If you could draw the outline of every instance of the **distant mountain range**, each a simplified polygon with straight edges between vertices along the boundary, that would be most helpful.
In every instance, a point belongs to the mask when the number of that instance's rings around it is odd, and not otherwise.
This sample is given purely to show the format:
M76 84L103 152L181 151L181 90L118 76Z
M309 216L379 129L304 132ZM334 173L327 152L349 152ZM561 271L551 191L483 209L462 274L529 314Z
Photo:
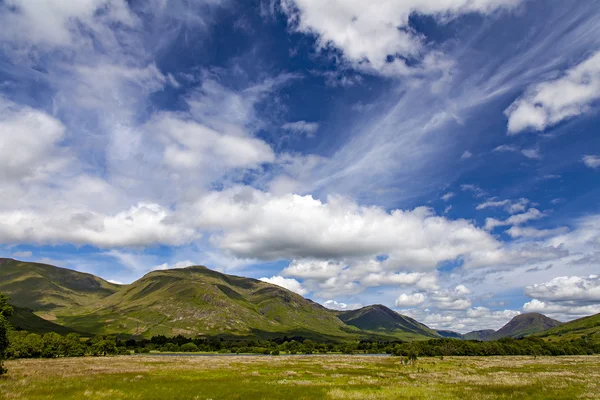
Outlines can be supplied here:
M38 263L23 262L5 258L0 260L0 292L10 295L10 303L16 307L11 321L17 328L42 333L52 331L63 333L75 331L85 334L120 334L128 336L148 337L160 334L170 336L178 335L235 338L265 338L301 336L305 338L340 341L362 339L385 340L415 340L446 337L468 340L492 340L504 337L516 337L553 331L574 323L564 324L539 314L524 314L516 317L498 331L486 330L462 334L450 331L436 331L409 317L400 314L382 305L373 305L350 311L333 311L281 287L254 279L223 274L201 266L180 269L153 271L129 285L117 285L90 274ZM600 329L599 324L585 323L581 327L588 334ZM565 335L565 331L557 331L552 335Z

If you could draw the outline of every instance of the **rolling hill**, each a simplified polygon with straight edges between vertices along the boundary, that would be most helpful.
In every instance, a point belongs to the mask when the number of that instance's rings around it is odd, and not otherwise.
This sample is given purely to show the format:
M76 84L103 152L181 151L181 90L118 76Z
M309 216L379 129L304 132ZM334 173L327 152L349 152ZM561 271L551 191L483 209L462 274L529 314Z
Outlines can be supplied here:
M463 340L464 339L464 335L454 331L446 330L436 330L436 333L439 335L444 338L450 338Z
M201 266L151 272L139 280L81 310L77 315L65 315L57 317L60 323L78 330L105 333L122 333L141 336L164 335L259 337L280 337L284 335L337 340L346 339L361 332L357 329L346 325L332 312L317 304L283 288L254 279L225 275Z
M47 319L54 319L56 313L63 313L72 311L98 301L117 292L121 286L110 283L93 275L40 263L23 262L5 258L0 260L0 292L7 294L10 298L11 305L28 309Z
M593 342L600 343L600 314L594 315L574 320L560 325L535 335L546 340L558 341L563 340L581 339L592 340Z
M536 313L528 313L526 314L522 314L515 317L505 325L488 338L488 340L496 340L506 337L517 338L545 331L563 324L561 322L547 317L542 314Z
M491 338L496 332L496 331L489 329L491 330L482 330L474 331L464 334L463 337L464 340L474 340L483 341L490 340L490 336Z
M387 336L391 336L401 339L417 339L439 337L437 333L426 326L411 318L400 314L382 305L371 305L355 310L338 312L339 318L345 323L365 331Z

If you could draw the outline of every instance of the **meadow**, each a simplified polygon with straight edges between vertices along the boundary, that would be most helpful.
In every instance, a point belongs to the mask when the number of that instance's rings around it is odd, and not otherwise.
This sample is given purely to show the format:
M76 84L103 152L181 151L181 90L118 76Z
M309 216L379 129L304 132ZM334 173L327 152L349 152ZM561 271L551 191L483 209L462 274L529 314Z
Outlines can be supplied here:
M533 357L529 356L420 358L413 364L404 362L401 357L344 355L283 356L217 356L205 357L181 356L132 355L127 356L12 360L6 363L9 373L0 377L0 399L222 399L488 399L585 399L600 398L600 356Z

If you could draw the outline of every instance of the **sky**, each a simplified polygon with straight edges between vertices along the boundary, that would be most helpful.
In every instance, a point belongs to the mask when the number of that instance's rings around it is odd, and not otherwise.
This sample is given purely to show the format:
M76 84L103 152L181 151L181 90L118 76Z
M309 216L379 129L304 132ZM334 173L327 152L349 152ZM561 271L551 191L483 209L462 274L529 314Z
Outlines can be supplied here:
M435 328L465 332L476 329L497 329L519 313L538 312L565 321L600 312L600 6L597 0L558 1L530 0L183 0L0 0L0 233L0 255L21 260L43 262L90 273L126 285L153 270L202 265L227 273L256 278L288 288L329 308L346 310L380 303Z

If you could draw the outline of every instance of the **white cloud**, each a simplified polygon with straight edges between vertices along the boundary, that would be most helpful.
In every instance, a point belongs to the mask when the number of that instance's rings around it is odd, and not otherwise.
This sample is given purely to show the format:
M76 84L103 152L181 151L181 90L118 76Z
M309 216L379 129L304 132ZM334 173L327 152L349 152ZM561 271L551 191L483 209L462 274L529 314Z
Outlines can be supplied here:
M111 279L107 280L108 282L119 285L123 285L123 282L116 280L112 280Z
M468 159L472 157L472 153L469 151L467 150L463 152L460 158L463 160Z
M466 297L472 292L463 285L459 285L454 288L455 289L436 291L431 292L429 296L438 309L447 310L465 310L472 306L471 300Z
M505 231L507 234L514 238L519 238L517 237L526 238L542 238L562 234L568 232L569 230L568 228L564 227L552 229L538 229L530 227L524 227L514 226Z
M313 137L319 128L319 124L315 122L309 122L301 120L302 121L289 122L282 125L282 129L286 130L296 134L303 134L309 137Z
M68 210L45 210L41 212L22 210L16 210L0 212L0 240L6 243L42 243L53 244L62 243L91 244L102 248L128 246L145 246L161 243L167 245L182 245L198 238L199 234L195 230L176 223L173 219L172 213L158 204L146 203L140 203L125 210L112 215L105 215L95 212L74 209Z
M276 285L284 288L294 292L300 295L304 295L309 292L303 287L301 283L294 279L290 278L286 278L279 276L273 276L270 278L264 277L260 279L261 281Z
M520 225L532 220L540 219L547 215L535 208L530 208L527 212L513 215L505 220L500 220L493 218L486 218L484 229L488 230L492 230L497 227L502 226L509 226Z
M334 300L328 300L322 303L324 304L322 305L329 309L340 311L344 311L358 309L362 307L362 304L347 304L342 302L338 302Z
M12 254L11 257L15 258L16 259L27 259L32 257L33 255L34 254L30 251L20 251Z
M569 276L557 277L546 283L536 284L526 287L525 291L527 295L533 298L549 301L579 301L596 302L600 301L600 278L597 274L586 277Z
M289 276L302 278L321 279L327 279L338 275L344 267L342 263L325 260L305 259L301 260L294 260L281 272L285 276Z
M582 157L582 160L587 167L594 169L599 169L600 167L600 156L592 155L586 155Z
M512 201L507 199L503 200L499 200L492 198L480 204L475 208L478 210L484 210L482 209L501 207L511 214L525 211L526 207L529 203L529 200L525 198L521 198L515 201Z
M561 320L569 320L582 317L600 313L600 304L594 304L582 305L559 303L541 301L534 299L524 304L523 310L527 312L536 312L544 314L547 316Z
M176 170L189 171L221 170L232 168L246 168L255 167L262 163L273 162L275 158L274 153L270 146L263 141L256 138L224 133L216 131L207 126L197 123L192 120L181 119L174 115L162 114L154 118L148 125L147 129L158 135L164 149L163 160L167 166Z
M566 119L574 117L587 112L593 102L600 98L600 52L594 54L584 61L566 71L563 77L548 81L529 87L524 95L513 103L505 112L508 118L508 134L516 134L529 129L538 131L542 131Z
M439 262L464 256L468 265L471 256L477 256L498 250L501 244L492 237L465 220L450 220L433 214L431 210L423 207L408 211L396 210L388 212L378 207L362 207L342 197L330 197L326 203L309 196L290 195L276 196L246 187L236 187L227 190L212 193L199 200L191 210L183 210L199 228L216 231L210 241L221 249L230 251L238 256L265 259L314 258L324 260L339 260L365 257L370 258L383 254L388 256L382 263L385 267L407 270L434 270Z
M64 162L60 157L59 143L64 138L65 128L61 122L46 113L26 107L21 107L11 102L5 101L0 96L0 180L7 180L16 181L24 179L38 179L43 177L63 166Z
M442 19L447 19L463 14L473 12L488 14L500 8L510 8L519 4L521 0L486 0L472 1L466 0L434 1L406 1L402 0L386 1L379 0L368 3L358 0L327 2L326 4L319 0L282 0L282 7L294 29L300 32L317 35L319 49L333 48L339 49L346 61L356 68L364 71L391 76L411 74L415 70L425 70L438 67L443 62L438 54L427 50L424 39L413 31L409 26L409 17L414 13L429 15ZM420 67L412 67L403 60L416 58L421 61Z
M494 148L493 152L511 152L520 153L524 156L530 159L541 159L542 156L539 150L534 148L530 149L520 149L519 147L512 145L501 145Z
M463 333L475 330L490 329L496 330L503 326L511 319L520 314L520 312L515 310L490 310L488 307L479 306L462 310L452 310L443 312L439 312L428 309L416 309L398 310L403 314L410 316L425 324L433 329L447 329Z
M86 41L83 37L78 36L79 24L84 25L87 29L96 30L101 29L100 23L119 23L130 27L135 23L135 19L130 12L126 2L122 0L81 0L74 2L67 2L59 0L9 0L7 4L3 6L0 20L3 26L1 38L16 41L27 41L37 45L70 46L76 41ZM100 13L96 12L100 9L104 10Z
M190 266L196 265L198 264L191 261L187 260L185 261L181 261L173 263L165 263L152 267L151 270L160 270L179 269L186 268Z
M455 193L451 192L449 192L445 194L441 197L442 200L446 202L455 197Z
M494 152L518 152L520 151L519 147L512 145L500 145L493 149Z
M530 159L534 159L538 160L542 158L542 156L539 150L540 149L523 149L521 152L524 156Z
M425 301L425 295L421 293L414 293L409 295L405 294L401 294L395 301L395 307L408 307L415 306L421 304Z
M476 185L470 184L461 184L460 187L462 192L472 192L474 197L478 198L482 197L486 195L486 192Z

